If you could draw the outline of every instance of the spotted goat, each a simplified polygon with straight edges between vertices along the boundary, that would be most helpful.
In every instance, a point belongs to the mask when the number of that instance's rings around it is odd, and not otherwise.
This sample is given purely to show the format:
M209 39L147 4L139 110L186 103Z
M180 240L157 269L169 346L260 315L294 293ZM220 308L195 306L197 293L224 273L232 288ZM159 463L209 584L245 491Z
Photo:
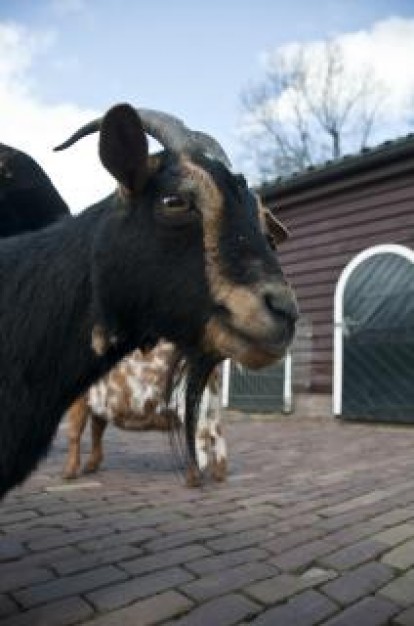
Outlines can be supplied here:
M169 407L165 399L168 373L175 356L175 345L161 340L154 349L144 354L140 350L136 350L125 358L113 369L72 405L67 414L68 438L68 451L63 478L72 479L78 476L81 464L81 438L89 418L91 427L91 451L84 468L85 473L94 472L98 470L103 459L103 438L106 427L110 423L121 429L129 431L168 431L182 426L185 411L183 387L178 386ZM200 403L200 411L195 438L197 465L200 472L209 474L217 481L225 480L227 473L227 450L221 422L220 369L216 367L210 375ZM187 476L187 483L191 486L197 486L197 476L190 472Z
M196 466L195 434L199 403L211 371L226 357L256 369L283 357L293 337L298 313L295 296L283 276L278 259L261 230L259 202L242 176L232 173L230 163L221 146L209 135L188 129L180 120L166 114L121 104L111 108L102 118L86 125L61 147L68 146L87 134L99 131L99 155L103 165L119 184L116 192L76 216L62 219L43 229L0 240L0 497L24 480L47 452L60 421L73 402L133 350L149 351L163 338L175 344L186 364L186 380L184 430L191 463ZM153 136L163 147L161 152L149 155L147 134Z

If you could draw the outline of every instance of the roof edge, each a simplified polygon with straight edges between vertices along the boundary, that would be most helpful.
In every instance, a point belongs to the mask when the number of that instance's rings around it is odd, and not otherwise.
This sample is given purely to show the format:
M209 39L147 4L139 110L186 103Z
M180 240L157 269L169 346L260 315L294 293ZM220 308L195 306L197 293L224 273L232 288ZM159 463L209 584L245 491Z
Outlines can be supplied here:
M280 178L268 183L258 186L257 190L264 200L277 194L287 194L311 188L317 185L332 182L345 175L350 176L364 172L382 165L391 163L410 156L414 156L414 133L398 139L387 141L374 148L365 148L359 154L345 156L337 160L327 162L323 164L310 167L303 171L297 172L286 178Z

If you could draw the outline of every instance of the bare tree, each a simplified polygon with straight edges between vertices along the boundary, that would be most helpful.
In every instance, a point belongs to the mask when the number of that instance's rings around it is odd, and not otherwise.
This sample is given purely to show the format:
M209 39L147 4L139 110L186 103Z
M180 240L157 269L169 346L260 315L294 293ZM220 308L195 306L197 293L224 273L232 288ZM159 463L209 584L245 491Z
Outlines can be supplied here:
M365 147L373 130L384 94L371 69L365 66L351 73L345 66L343 50L335 41L327 41L321 45L312 47L292 47L273 57L262 83L248 88L240 95L243 113L242 138L247 154L253 155L253 165L261 180L286 175L323 161L340 157L345 152L355 152Z

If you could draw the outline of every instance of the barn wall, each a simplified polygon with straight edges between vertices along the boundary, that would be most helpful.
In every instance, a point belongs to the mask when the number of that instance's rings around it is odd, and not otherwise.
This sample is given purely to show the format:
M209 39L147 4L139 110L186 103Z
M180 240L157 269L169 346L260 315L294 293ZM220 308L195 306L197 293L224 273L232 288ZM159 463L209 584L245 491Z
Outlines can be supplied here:
M276 185L262 194L266 203L288 227L291 232L291 238L279 247L279 255L285 273L297 292L302 318L301 326L294 351L294 383L297 389L315 392L330 393L332 385L333 341L333 307L335 287L340 274L348 262L359 252L371 246L386 243L398 243L414 248L414 141L412 141L411 155L407 155L407 144L400 160L394 155L391 163L385 162L367 169L362 167L350 174L335 175L335 168L323 180L316 183L312 175L297 176L291 185Z

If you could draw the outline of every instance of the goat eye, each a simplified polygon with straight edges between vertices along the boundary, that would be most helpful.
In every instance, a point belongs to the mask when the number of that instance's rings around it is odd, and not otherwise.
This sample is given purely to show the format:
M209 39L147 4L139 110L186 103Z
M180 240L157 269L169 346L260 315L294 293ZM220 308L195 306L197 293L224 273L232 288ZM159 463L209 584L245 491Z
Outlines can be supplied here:
M161 198L161 206L164 213L173 215L189 211L191 209L191 205L188 199L182 197L177 195L169 195Z

